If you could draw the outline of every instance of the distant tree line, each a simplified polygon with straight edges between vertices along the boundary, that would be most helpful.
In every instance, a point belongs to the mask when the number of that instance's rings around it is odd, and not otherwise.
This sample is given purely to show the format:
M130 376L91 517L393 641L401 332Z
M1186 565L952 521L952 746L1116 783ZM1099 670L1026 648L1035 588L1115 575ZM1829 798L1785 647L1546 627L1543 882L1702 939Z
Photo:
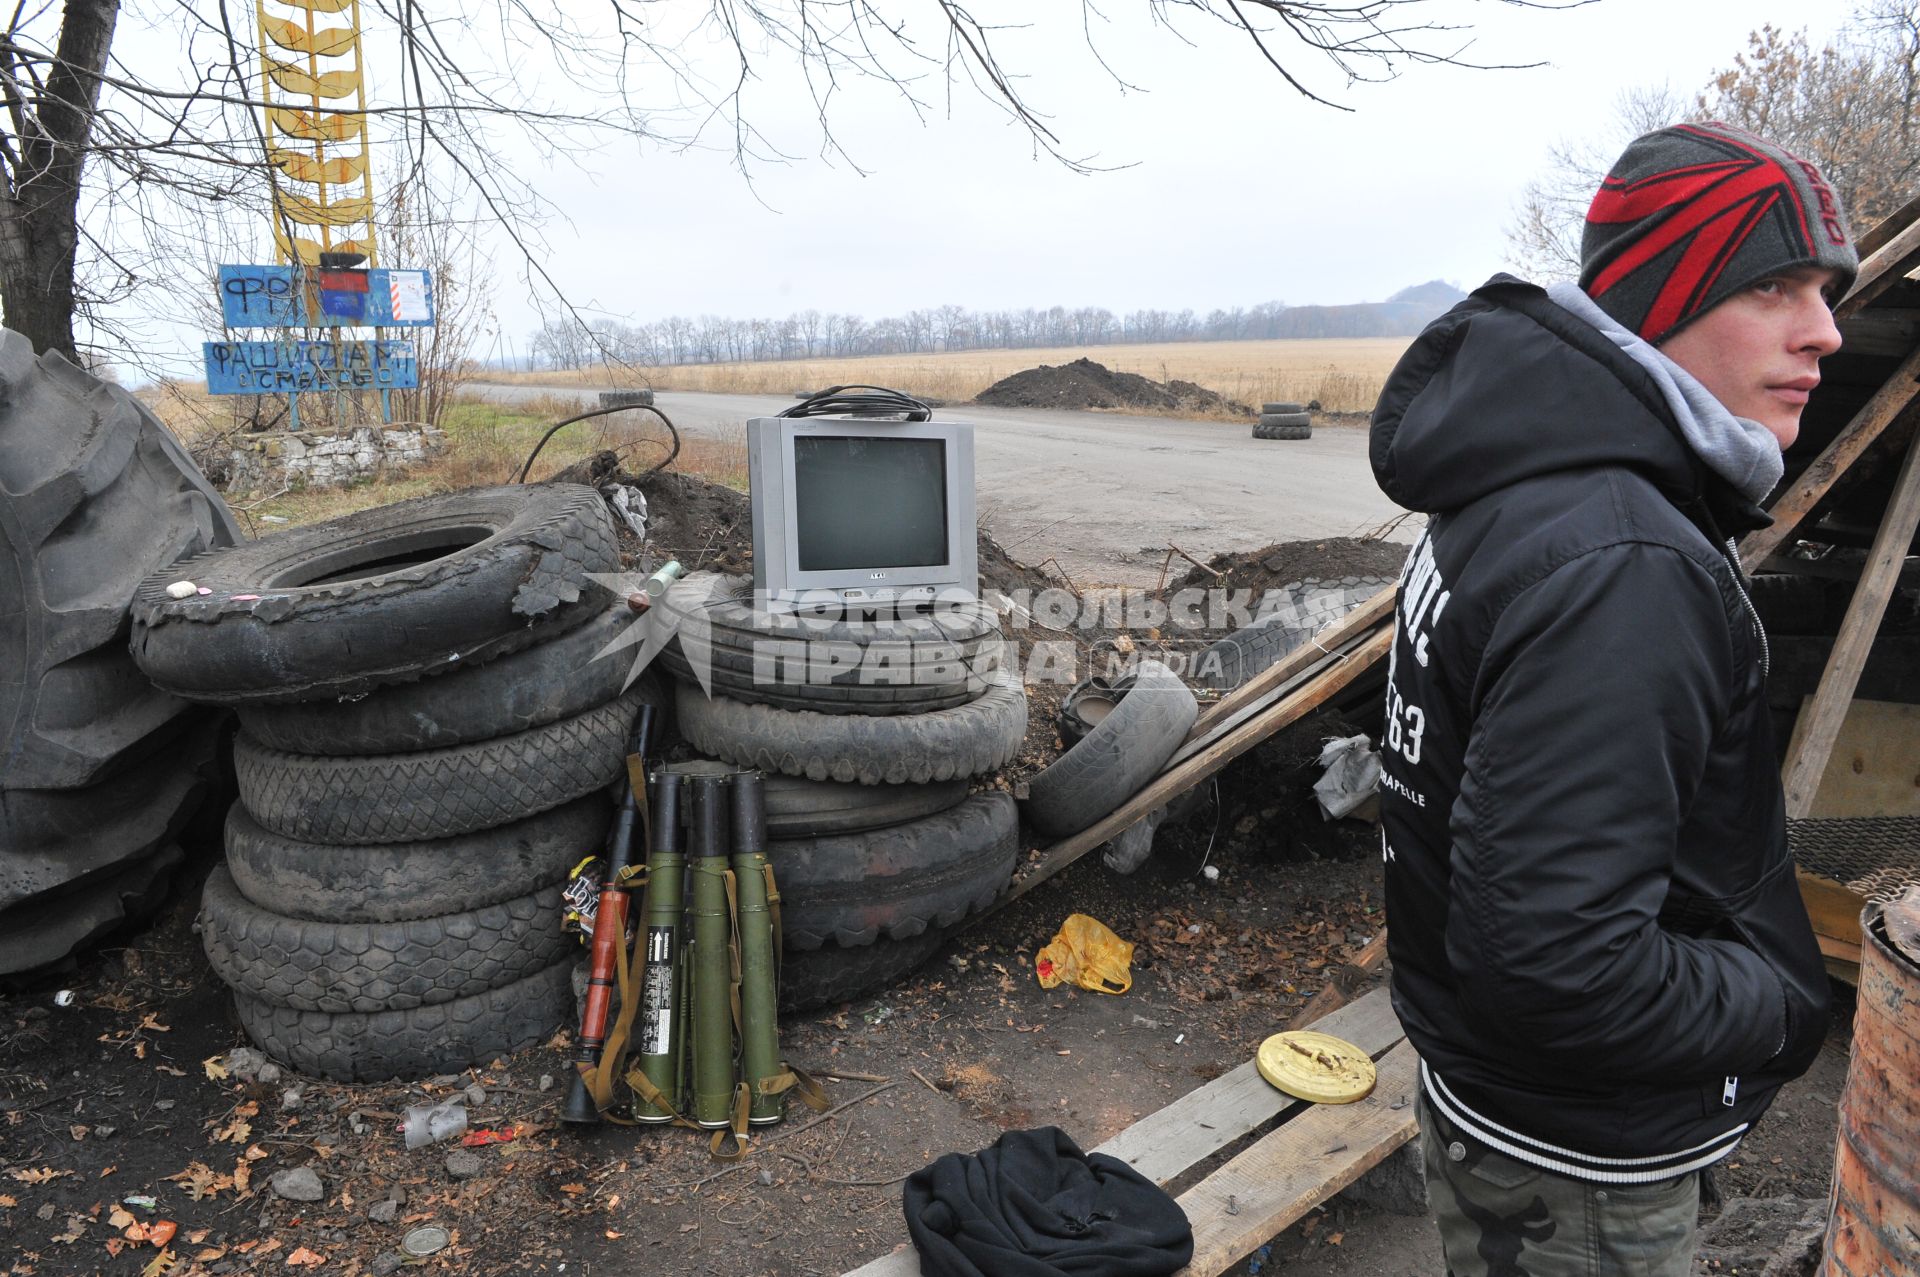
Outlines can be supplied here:
M972 311L953 304L870 321L861 316L808 309L781 319L737 319L710 315L669 318L642 324L549 322L529 337L529 354L536 367L580 368L609 358L636 365L669 365L1135 343L1411 335L1462 294L1438 281L1404 290L1387 303L1290 307L1280 300L1208 312L1143 309L1120 315L1099 307Z

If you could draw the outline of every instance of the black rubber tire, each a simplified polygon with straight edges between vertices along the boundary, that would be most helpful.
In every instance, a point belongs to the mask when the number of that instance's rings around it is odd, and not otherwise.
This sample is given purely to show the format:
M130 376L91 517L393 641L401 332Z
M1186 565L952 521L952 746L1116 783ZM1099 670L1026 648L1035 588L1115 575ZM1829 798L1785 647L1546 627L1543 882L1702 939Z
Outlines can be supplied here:
M258 825L237 801L229 809L225 838L227 868L242 896L257 907L293 919L338 923L388 923L469 911L522 896L565 877L574 865L603 848L613 809L604 793L594 793L521 821L447 839L350 847L306 843L281 837Z
M1297 411L1285 413L1262 413L1257 424L1263 426L1310 426L1312 422L1311 414L1305 411Z
M677 641L660 655L667 668L684 680L694 681L693 665L705 665L715 691L737 700L826 713L893 714L923 712L962 705L985 693L991 672L1000 666L1004 645L993 610L973 600L938 607L928 612L877 620L845 619L755 611L750 578L699 572L674 584L657 606L661 616L674 626ZM819 681L764 682L768 665L788 678L796 668L810 681L820 668L826 676Z
M599 393L599 404L600 408L625 407L651 407L654 403L654 391L650 389L604 391Z
M882 936L897 941L952 924L990 903L1008 884L1019 855L1018 808L1010 795L991 791L973 796L951 810L908 823L862 833L770 842L768 850L781 896L785 949L808 950L830 943L851 947L870 944Z
M1308 405L1296 402L1268 402L1262 404L1261 415L1290 414L1305 414L1308 410Z
M146 577L134 599L133 657L156 685L190 699L234 704L337 697L484 662L542 641L601 614L612 593L590 575L619 571L617 541L604 499L590 487L557 485L507 486L419 497L197 556ZM173 600L165 591L181 580L212 592Z
M1139 662L1126 693L1117 706L1077 744L1029 781L1024 815L1038 831L1061 838L1093 825L1139 791L1178 749L1198 716L1198 706L1190 689L1164 665L1151 660Z
M271 1005L332 1013L403 1010L477 994L526 977L561 959L573 942L562 929L561 882L555 881L530 894L465 912L390 923L332 923L290 918L258 908L241 895L225 867L218 867L207 880L197 921L204 949L217 976L231 988Z
M949 936L949 928L930 928L919 935L900 940L886 940L851 948L828 944L809 951L787 951L782 958L778 999L782 1013L798 1014L863 998L899 982L934 956Z
M523 980L468 997L402 1010L338 1014L296 1011L235 994L237 1015L250 1040L273 1060L305 1074L340 1082L415 1080L476 1067L540 1043L569 1020L573 1012L570 958Z
M1257 424L1252 427L1252 438L1266 440L1297 440L1311 438L1312 429L1311 425L1273 425Z
M1340 617L1394 583L1394 577L1376 576L1302 580L1281 588L1291 594L1292 602L1263 613L1259 620L1215 642L1197 655L1188 678L1196 685L1226 691L1237 687L1277 662Z
M124 755L191 708L151 686L127 652L128 606L142 578L176 560L244 539L231 513L163 424L119 388L100 382L56 353L36 357L27 338L13 332L0 333L0 671L0 750L7 789L71 789L95 783Z
M120 866L172 840L191 817L218 777L222 724L198 715L144 746L139 756L126 759L98 785L68 790L0 790L0 911L14 909Z
M968 784L966 777L924 784L866 785L828 781L822 782L777 774L762 778L767 836L772 839L790 839L862 832L916 820L956 807L967 798ZM666 770L685 774L739 774L741 767L719 760L695 758L669 764Z
M71 957L130 923L145 918L161 906L176 869L184 859L184 851L174 842L165 842L112 869L0 913L0 990L18 976L74 965Z
M623 771L627 740L642 702L658 703L657 683L645 677L621 697L591 711L529 731L448 749L359 757L306 756L265 749L242 732L235 741L234 759L240 794L249 814L266 829L303 842L355 846L446 838L517 821L575 799L613 782Z
M821 714L705 696L694 686L679 684L676 697L676 720L681 735L700 752L765 772L857 784L921 784L993 772L1016 757L1027 727L1028 701L1015 668L997 670L994 685L982 698L955 709L890 717Z
M451 747L524 731L580 714L619 695L639 647L630 645L595 659L638 619L621 599L592 620L532 647L466 669L349 698L242 707L237 713L250 738L271 749L310 755L348 756L407 752Z

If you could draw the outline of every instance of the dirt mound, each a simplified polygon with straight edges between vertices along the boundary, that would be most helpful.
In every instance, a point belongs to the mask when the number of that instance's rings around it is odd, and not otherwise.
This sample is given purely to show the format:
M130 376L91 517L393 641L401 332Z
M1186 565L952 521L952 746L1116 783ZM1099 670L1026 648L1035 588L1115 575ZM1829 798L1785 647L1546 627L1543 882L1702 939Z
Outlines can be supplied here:
M1128 409L1154 411L1223 412L1251 418L1253 410L1196 384L1176 379L1162 383L1137 374L1117 372L1083 357L1061 366L1044 365L1008 376L979 394L974 403L991 406L1077 410L1098 409Z
M1173 584L1172 589L1199 587L1262 591L1308 578L1336 578L1350 576L1399 576L1409 547L1397 542L1342 537L1277 543L1251 551L1215 554L1208 562L1208 568L1195 567Z

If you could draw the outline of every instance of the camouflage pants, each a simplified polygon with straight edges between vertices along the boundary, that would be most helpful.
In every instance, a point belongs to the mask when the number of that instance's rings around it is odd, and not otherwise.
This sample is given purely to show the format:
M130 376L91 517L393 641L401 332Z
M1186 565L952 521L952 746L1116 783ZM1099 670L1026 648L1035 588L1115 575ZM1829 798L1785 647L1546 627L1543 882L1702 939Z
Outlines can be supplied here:
M1430 1202L1438 1222L1450 1277L1690 1277L1696 1242L1700 1187L1698 1172L1647 1185L1599 1185L1556 1174L1456 1138L1420 1095L1417 1106Z

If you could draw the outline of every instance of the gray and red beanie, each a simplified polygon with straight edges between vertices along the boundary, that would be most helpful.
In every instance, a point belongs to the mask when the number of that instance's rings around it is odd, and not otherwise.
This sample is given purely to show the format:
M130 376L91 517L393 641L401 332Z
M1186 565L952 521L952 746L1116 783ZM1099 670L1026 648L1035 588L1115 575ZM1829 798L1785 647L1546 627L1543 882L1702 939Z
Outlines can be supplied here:
M1685 123L1645 134L1630 144L1605 178L1588 211L1583 234L1580 285L1607 314L1655 345L1735 292L1784 270L1805 266L1835 269L1843 291L1858 273L1858 259L1839 200L1815 166L1764 139L1723 123Z

